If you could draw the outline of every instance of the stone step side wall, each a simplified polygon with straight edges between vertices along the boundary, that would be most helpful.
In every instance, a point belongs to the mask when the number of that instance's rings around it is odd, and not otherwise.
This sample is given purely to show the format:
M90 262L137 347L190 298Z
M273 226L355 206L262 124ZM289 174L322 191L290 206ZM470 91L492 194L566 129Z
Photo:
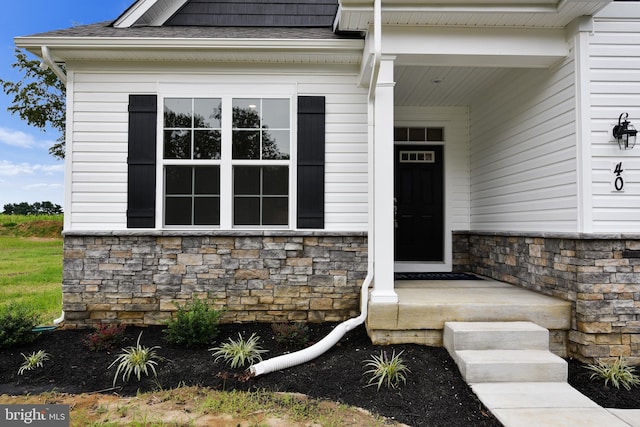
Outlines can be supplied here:
M103 233L67 233L64 238L63 305L66 327L88 327L97 323L111 322L151 325L165 323L177 309L176 304L182 305L196 298L207 298L217 307L226 309L222 322L341 321L359 314L360 287L367 273L367 233L344 233L336 234L316 232L294 233L235 233L213 232L181 236L179 232L151 232L134 234L130 231Z
M456 232L454 236L454 270L459 271L469 271L573 302L572 329L569 333L569 354L583 361L612 360L622 355L628 363L640 365L640 235L608 235L560 234Z

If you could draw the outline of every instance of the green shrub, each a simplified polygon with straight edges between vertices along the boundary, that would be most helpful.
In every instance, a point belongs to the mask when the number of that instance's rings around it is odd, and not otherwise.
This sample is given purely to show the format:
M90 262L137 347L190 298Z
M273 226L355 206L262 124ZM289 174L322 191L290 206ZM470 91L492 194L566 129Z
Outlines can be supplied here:
M120 345L124 337L124 333L126 328L126 324L100 324L96 326L95 331L87 335L84 341L85 346L91 351L110 350Z
M222 359L233 368L244 367L247 363L251 363L262 360L261 354L267 352L268 350L262 349L259 343L260 337L253 333L247 341L239 333L239 337L237 341L229 338L228 342L219 347L208 349L215 352L212 355L216 357L215 361Z
M172 344L188 348L208 345L213 343L218 333L218 325L224 310L218 310L199 299L195 299L191 304L186 304L182 307L176 304L178 309L175 318L169 321L165 331L167 341Z
M0 348L8 348L31 343L37 338L38 334L33 332L33 328L37 326L40 322L39 315L30 308L23 304L12 303L0 308Z
M309 328L305 323L299 322L294 322L292 323L275 323L271 325L274 335L275 340L280 344L287 345L292 345L304 347L309 343Z
M377 384L378 391L383 384L388 388L397 388L400 382L406 383L406 378L405 374L410 372L401 358L402 351L396 355L394 350L391 358L388 358L386 351L382 351L379 357L374 355L369 359L365 361L365 366L371 368L363 374L371 376L367 385Z
M604 379L605 383L606 387L611 380L612 385L617 389L619 389L621 384L626 390L630 390L632 386L634 387L640 385L640 378L635 373L635 368L627 365L622 358L618 358L613 364L608 364L602 361L598 361L597 364L588 365L586 368L594 372L590 376L591 379L596 378Z

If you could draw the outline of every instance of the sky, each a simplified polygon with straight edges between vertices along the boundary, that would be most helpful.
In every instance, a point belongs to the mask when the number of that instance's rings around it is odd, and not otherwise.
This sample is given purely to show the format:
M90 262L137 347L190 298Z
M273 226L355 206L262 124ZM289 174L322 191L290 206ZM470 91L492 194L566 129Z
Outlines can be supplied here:
M6 110L11 104L12 98L0 90L0 214L5 204L26 202L30 203L48 201L64 206L64 161L57 160L48 153L48 149L60 136L56 131L43 132L36 128L29 126L16 115L10 113ZM15 61L13 37L23 36L81 25L114 20L135 0L10 0L3 2L3 12L0 16L0 79L15 82L21 78L21 74L11 67Z

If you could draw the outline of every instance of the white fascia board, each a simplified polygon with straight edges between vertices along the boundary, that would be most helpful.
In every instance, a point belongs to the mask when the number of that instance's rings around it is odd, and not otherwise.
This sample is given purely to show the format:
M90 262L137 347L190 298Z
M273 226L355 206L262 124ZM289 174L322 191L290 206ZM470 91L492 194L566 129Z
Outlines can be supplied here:
M132 26L147 12L156 4L158 0L139 0L135 3L120 16L114 23L114 27L119 28L128 28Z
M635 19L640 18L640 1L630 1L626 2L616 2L610 4L593 16L597 19L599 18L610 19Z
M204 52L229 51L273 53L284 52L291 54L336 54L343 53L362 54L364 40L342 39L321 40L315 39L231 39L177 38L173 39L163 38L58 38L19 37L14 40L17 47L26 49L40 57L41 46L46 46L50 49L53 59L58 62L65 62L70 59L83 59L78 55L90 54L90 59L97 60L103 59L114 60L118 52L128 53L133 51L153 53L170 57L173 52L196 51Z
M541 67L546 67L568 55L569 49L566 40L566 32L562 29L545 29L529 30L481 28L435 28L413 27L385 27L383 34L383 54L398 55L398 64L402 63L403 59L423 61L426 66L431 57L441 61L448 58L455 62L450 64L439 63L430 65L452 65L463 66L467 60L467 66L501 66L500 59L519 58L518 62L529 57L532 61L524 61L521 66L535 66L535 62L539 58ZM476 61L480 61L483 57L491 59L488 63L472 63Z

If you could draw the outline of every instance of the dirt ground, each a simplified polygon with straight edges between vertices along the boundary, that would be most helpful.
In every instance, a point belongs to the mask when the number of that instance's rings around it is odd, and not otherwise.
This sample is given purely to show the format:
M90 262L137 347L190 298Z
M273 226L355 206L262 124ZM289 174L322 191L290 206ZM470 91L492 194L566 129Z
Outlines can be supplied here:
M61 330L44 333L30 346L0 351L0 403L18 402L26 398L49 402L71 404L71 422L82 421L77 425L90 424L89 420L122 424L148 419L179 425L311 425L277 412L266 410L239 417L235 414L220 415L210 410L203 410L201 403L219 391L267 391L296 393L296 399L320 399L322 403L314 402L314 407L326 408L329 414L341 413L344 404L363 409L345 410L345 417L333 425L385 425L391 421L413 426L501 426L479 401L461 377L456 366L444 349L414 345L373 346L369 340L362 326L347 334L338 344L323 355L306 364L252 378L247 376L242 369L232 369L214 358L208 348L186 349L170 346L164 338L163 327L127 327L124 341L117 349L110 351L89 351L84 343L88 330ZM157 367L157 378L145 377L139 382L133 377L124 385L120 379L113 387L115 368L108 369L123 347L133 345L141 331L141 345L162 347L156 351L163 359ZM602 387L603 383L590 380L584 365L570 361L570 383L605 407L640 408L640 393ZM399 353L410 370L406 383L394 390L367 385L364 362L382 351ZM240 333L247 339L254 332L261 337L261 345L270 351L264 355L265 359L297 350L277 343L270 325L265 324L222 325L215 346ZM28 354L42 349L52 356L43 368L17 375L23 360L21 353ZM311 342L317 341L326 335L334 325L311 325Z

